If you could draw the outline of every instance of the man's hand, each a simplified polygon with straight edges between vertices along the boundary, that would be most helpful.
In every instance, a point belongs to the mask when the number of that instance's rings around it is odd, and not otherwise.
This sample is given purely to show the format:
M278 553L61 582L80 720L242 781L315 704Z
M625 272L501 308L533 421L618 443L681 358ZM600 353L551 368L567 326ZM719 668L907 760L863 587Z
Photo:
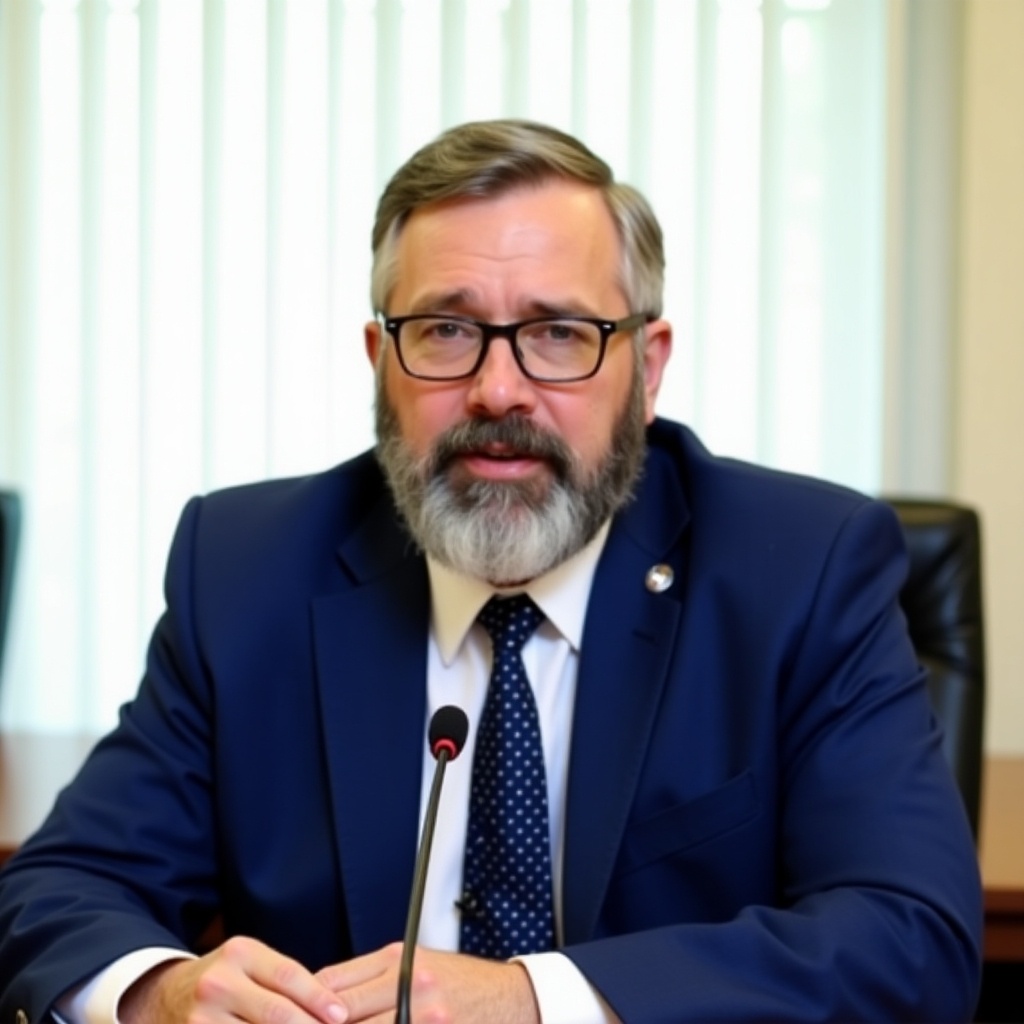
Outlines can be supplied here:
M520 964L499 962L417 947L413 966L411 1012L414 1024L442 1021L452 1024L539 1024L539 1014L527 971ZM321 970L316 977L335 992L348 1011L347 1021L371 1024L393 1024L402 947L396 943L373 953Z
M253 1024L342 1024L351 1017L329 988L298 963L253 939L237 937L230 939L202 959L175 961L159 965L139 979L125 994L119 1003L118 1016L122 1024L181 1024L189 1020L201 1020L208 1024L220 1021Z

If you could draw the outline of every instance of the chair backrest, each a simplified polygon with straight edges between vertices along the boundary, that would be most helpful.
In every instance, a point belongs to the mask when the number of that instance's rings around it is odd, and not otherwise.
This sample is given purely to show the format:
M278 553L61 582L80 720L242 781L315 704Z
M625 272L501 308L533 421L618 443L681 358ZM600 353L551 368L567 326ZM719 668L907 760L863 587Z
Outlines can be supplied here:
M14 566L20 532L21 508L19 496L15 492L0 490L0 681L2 681L3 659L8 620L13 588Z
M985 664L980 525L976 511L956 503L887 497L900 518L910 556L910 571L900 599L919 659L929 672L929 688L933 705L945 731L944 748L962 795L972 828L977 838L982 776L985 687Z

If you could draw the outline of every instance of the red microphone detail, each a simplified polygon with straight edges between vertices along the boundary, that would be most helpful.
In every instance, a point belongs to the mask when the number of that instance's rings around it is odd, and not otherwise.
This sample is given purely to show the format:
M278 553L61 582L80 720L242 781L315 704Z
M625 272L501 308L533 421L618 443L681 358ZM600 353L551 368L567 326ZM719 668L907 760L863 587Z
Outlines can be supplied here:
M462 750L468 734L468 720L464 710L453 705L448 705L440 708L435 712L430 721L428 734L429 748L434 758L439 758L442 751L447 752L448 760L454 760Z

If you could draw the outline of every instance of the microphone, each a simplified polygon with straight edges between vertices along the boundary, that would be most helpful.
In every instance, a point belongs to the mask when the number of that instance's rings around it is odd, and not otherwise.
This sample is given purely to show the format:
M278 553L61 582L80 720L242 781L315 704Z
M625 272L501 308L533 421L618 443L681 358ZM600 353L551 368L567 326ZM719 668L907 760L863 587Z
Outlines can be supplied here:
M424 819L411 892L400 966L395 1020L397 1024L409 1024L413 958L417 941L431 847L438 810L441 787L447 762L456 758L464 746L468 732L468 720L464 710L453 705L447 705L438 709L431 718L428 731L429 748L437 763Z

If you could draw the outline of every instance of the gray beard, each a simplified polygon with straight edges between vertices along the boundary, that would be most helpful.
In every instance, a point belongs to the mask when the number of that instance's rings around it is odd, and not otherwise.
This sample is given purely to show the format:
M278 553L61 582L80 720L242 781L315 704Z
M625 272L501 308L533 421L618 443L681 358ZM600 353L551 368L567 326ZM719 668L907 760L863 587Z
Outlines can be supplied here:
M418 546L438 561L460 573L502 586L534 579L576 554L595 536L602 524L630 500L642 470L646 447L643 378L637 369L626 406L615 425L609 452L592 472L585 471L575 453L555 434L516 414L499 420L471 419L445 430L425 457L416 457L400 433L397 416L383 385L383 373L378 367L375 410L378 445L376 452L397 506ZM554 478L511 482L476 479L460 472L456 457L494 443L501 443L517 454L546 460Z

